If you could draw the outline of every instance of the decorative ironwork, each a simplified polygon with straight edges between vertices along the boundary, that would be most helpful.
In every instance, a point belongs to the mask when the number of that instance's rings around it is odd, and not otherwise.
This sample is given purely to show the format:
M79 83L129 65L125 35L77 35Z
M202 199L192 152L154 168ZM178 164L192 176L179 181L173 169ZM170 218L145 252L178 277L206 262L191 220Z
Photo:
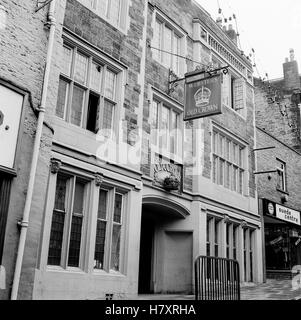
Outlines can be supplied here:
M54 159L51 159L50 167L51 173L56 174L57 174L60 169L62 163L61 160L56 159L52 158Z
M177 87L178 85L178 81L180 81L179 77L172 71L174 70L169 69L169 82L168 93L169 95L173 93Z
M41 1L37 0L37 2L35 12L37 12L46 6L51 2L54 0L47 0Z

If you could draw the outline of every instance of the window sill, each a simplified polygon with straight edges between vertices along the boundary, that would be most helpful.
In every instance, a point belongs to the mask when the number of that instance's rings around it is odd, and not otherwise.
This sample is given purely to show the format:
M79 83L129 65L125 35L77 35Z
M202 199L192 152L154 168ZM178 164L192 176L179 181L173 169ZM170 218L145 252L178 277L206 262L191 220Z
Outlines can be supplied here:
M51 266L47 265L46 270L48 272L53 272L66 273L70 273L85 274L85 273L82 269L78 268L67 267L69 268L65 269L59 266Z
M285 194L289 196L289 192L285 191L286 190L282 190L282 189L277 187L276 190L281 193Z
M230 110L241 118L245 121L246 121L246 116L241 115L239 112L227 105L223 104L222 105L222 106L228 109L229 110ZM242 109L240 110L246 110L246 108Z
M122 277L122 278L126 277L125 275L119 272L118 272L111 270L108 272L102 269L93 269L92 273L93 275L102 276L111 276Z

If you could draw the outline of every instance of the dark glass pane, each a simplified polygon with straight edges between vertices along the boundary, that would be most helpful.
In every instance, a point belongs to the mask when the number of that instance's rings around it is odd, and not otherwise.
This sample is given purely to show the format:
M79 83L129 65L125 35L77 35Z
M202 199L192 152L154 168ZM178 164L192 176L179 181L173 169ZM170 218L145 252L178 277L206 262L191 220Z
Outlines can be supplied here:
M95 264L94 268L99 269L103 269L104 257L105 240L106 228L106 221L104 221L98 220L97 223L96 237L95 250L95 255L94 260L95 258Z
M75 188L74 203L74 205L73 212L78 214L82 214L83 212L84 193L84 191L85 185L79 181L78 182L78 178L76 184Z
M81 125L82 111L83 104L84 98L84 93L85 91L83 89L76 86L74 86L73 89L73 96L71 110L71 123L75 125L80 126Z
M120 241L121 229L121 225L113 225L112 243L111 254L111 264L110 268L116 271L119 271L120 265L119 266L120 254Z
M87 118L87 122L86 129L90 131L95 132L96 128L96 122L99 104L99 96L95 95L90 93L89 98L88 111Z
M118 194L116 194L115 197L115 201L114 218L114 222L120 223L121 221L122 202L122 195Z
M66 102L67 93L68 87L68 83L62 79L60 79L59 82L58 95L56 109L56 115L61 118L64 118L64 113Z
M106 220L107 206L107 191L101 190L100 189L99 196L98 213L98 218L101 219Z
M66 186L67 178L66 178L59 175L58 174L56 187L55 202L54 209L65 211L65 204L66 190Z
M51 229L50 240L49 244L48 261L48 265L60 265L61 261L61 256L62 246L63 236L64 224L65 214L64 212L60 212L54 211L53 213Z
M69 249L68 266L74 267L78 267L79 265L80 251L81 240L82 224L82 216L77 216L73 215L72 220L71 229L70 240Z

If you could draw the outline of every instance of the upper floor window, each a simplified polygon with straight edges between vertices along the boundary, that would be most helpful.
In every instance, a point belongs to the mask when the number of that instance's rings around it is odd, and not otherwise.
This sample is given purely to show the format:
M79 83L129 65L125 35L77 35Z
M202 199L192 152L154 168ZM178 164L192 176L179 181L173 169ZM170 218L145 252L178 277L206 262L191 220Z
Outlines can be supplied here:
M280 160L278 159L276 159L277 163L277 169L276 167L277 173L277 188L283 191L286 191L286 164Z
M179 57L185 55L185 45L184 41L185 39L184 34L173 25L165 20L160 16L156 15L155 24L153 30L153 39L152 46L156 49L153 49L153 58L168 68L172 69L177 75L183 75L185 71L184 68L185 59Z
M223 186L233 191L243 194L245 189L245 183L246 165L245 154L246 150L245 146L241 143L222 133L214 129L213 134L212 142L213 162L213 173L212 171L213 182Z
M242 77L238 78L231 72L225 75L223 73L222 88L222 104L230 108L238 113L245 118L246 114L246 85L245 81Z
M105 19L113 25L124 31L126 27L126 20L128 8L128 0L79 0L81 3L93 11L97 14Z
M182 119L183 115L182 112L161 100L161 101L155 97L152 101L150 108L150 113L151 135L152 144L155 150L159 154L164 155L168 158L173 158L181 157L182 151L183 125L182 126L183 121Z
M108 63L93 56L87 54L79 48L75 46L70 46L66 44L63 48L63 60L59 83L58 96L56 108L56 115L61 118L70 123L96 133L100 130L104 130L106 136L110 136L112 131L117 110L118 100L120 98L121 84L121 71L117 69Z

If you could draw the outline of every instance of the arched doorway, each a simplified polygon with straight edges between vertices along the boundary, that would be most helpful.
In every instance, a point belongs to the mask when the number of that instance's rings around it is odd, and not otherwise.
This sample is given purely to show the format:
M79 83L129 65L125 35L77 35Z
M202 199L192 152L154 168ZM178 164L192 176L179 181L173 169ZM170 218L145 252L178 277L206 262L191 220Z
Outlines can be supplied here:
M180 204L170 200L159 197L147 197L143 199L142 207L141 228L138 293L142 294L153 293L186 293L188 294L192 292L192 267L193 263L192 256L192 231L187 229L185 223L186 217L190 214L188 210Z

